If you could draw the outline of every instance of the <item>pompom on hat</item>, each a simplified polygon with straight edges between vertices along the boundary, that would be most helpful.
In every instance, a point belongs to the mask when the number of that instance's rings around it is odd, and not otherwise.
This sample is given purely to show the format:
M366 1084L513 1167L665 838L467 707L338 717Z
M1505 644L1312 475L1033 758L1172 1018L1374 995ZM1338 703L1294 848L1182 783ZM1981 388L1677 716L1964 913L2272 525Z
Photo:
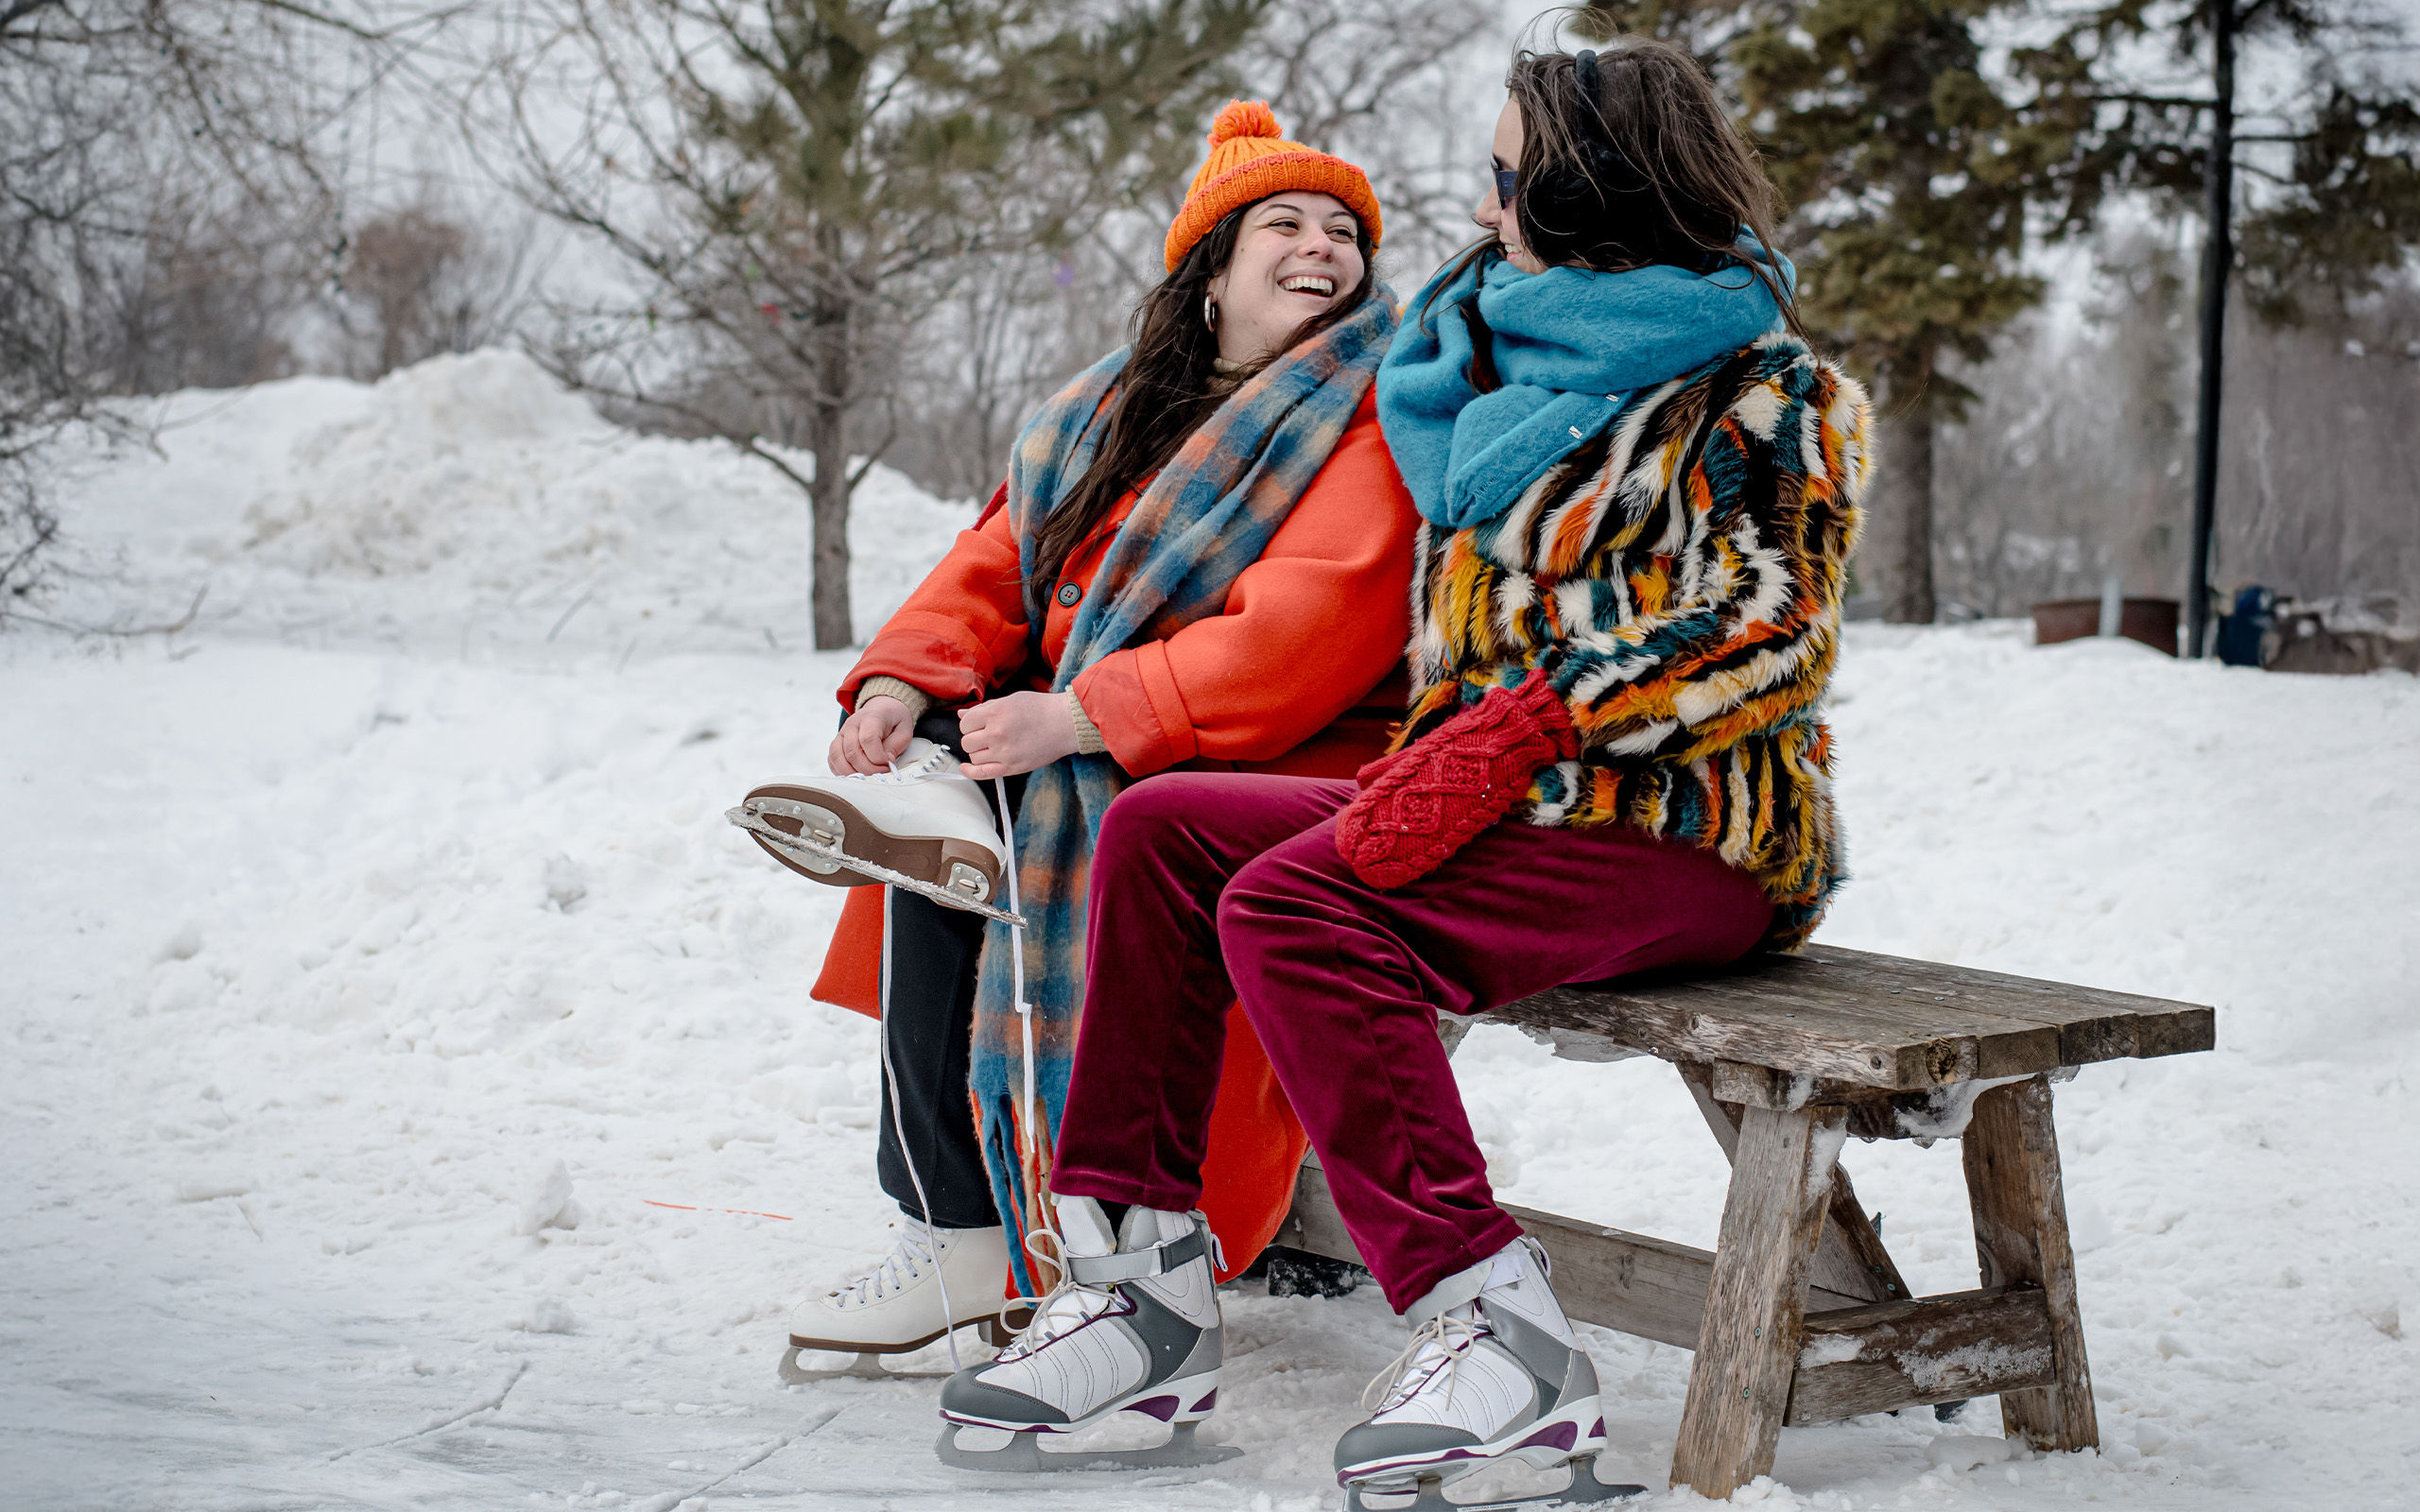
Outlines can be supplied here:
M1172 273L1194 245L1230 213L1273 195L1294 189L1330 195L1357 215L1374 247L1382 236L1380 206L1362 169L1345 161L1285 138L1267 102L1233 100L1220 111L1209 133L1210 156L1192 180L1185 202L1171 226L1166 243L1166 265Z

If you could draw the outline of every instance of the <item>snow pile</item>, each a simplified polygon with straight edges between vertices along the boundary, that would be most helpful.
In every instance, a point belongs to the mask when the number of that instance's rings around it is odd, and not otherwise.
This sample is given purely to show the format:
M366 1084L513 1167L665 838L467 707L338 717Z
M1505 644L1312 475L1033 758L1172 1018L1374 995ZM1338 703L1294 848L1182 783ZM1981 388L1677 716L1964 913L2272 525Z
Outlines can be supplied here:
M805 997L841 897L776 868L719 816L755 781L819 764L847 654L804 653L804 543L784 572L725 549L732 520L794 522L797 506L729 448L633 438L602 426L492 354L413 370L373 389L313 381L173 401L169 458L95 463L66 518L122 554L130 586L85 583L86 609L129 617L215 584L200 630L102 646L25 635L0 642L0 1139L15 1178L0 1197L0 1442L13 1496L39 1506L708 1506L1261 1509L1333 1507L1328 1450L1402 1337L1378 1298L1231 1298L1229 1376L1208 1435L1249 1451L1216 1475L997 1483L935 1463L932 1381L778 1387L773 1372L788 1308L885 1242L873 1160L877 1085L871 1024ZM2120 642L2031 649L2014 627L1851 632L1836 719L1857 874L1825 940L2218 1005L2218 1054L2085 1069L2058 1100L2104 1452L2046 1460L2001 1442L1988 1401L1945 1426L1924 1412L1785 1433L1775 1473L1735 1500L1782 1512L1923 1508L2409 1506L2420 1374L2406 1323L2420 1293L2420 1154L2411 1126L2420 912L2405 860L2420 843L2420 682L2400 674L2323 680L2178 663ZM1472 1115L1507 1199L1703 1246L1713 1242L1726 1168L1677 1079L1659 1063L1569 1064L1512 1032L1477 1030L1457 1057ZM1929 1292L1974 1285L1974 1254L1955 1148L1851 1144L1843 1157L1910 1280ZM1686 1382L1686 1352L1593 1332L1613 1442L1599 1473L1661 1486ZM858 581L907 586L970 511L900 494L860 522Z
M754 650L811 644L811 547L805 494L770 464L723 441L641 437L609 423L523 355L493 350L424 362L372 386L308 378L236 392L172 395L140 417L157 430L158 453L131 457L91 451L63 464L81 478L65 521L77 585L55 612L78 624L173 624L203 591L201 625L321 645L383 645L427 654L560 660L594 653ZM870 541L851 581L860 627L877 626L913 586L913 571L975 518L971 506L938 503L890 468L874 466L854 494L852 543ZM810 476L812 458L786 451L785 462Z

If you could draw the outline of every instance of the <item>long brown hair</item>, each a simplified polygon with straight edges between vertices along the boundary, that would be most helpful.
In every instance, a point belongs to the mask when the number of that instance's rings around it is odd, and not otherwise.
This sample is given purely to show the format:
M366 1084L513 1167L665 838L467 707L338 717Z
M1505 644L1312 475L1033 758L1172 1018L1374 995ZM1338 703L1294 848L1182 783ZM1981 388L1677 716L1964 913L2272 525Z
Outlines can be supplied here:
M1664 263L1706 273L1726 266L1743 267L1766 285L1792 333L1805 336L1794 300L1774 265L1740 255L1742 227L1772 253L1779 198L1753 146L1726 113L1708 76L1689 54L1655 38L1621 35L1596 50L1591 68L1595 89L1583 88L1582 61L1572 54L1520 51L1505 82L1523 122L1523 145L1512 213L1523 244L1545 264L1617 272ZM1504 256L1500 242L1492 236L1463 251L1454 270ZM1473 382L1483 390L1496 387L1486 341L1478 340ZM1482 336L1475 301L1466 301L1464 317Z
M1033 571L1024 586L1028 611L1038 627L1049 593L1072 552L1130 490L1159 471L1239 382L1247 381L1281 354L1329 330L1364 303L1377 284L1375 251L1368 229L1356 217L1356 236L1363 260L1362 281L1335 304L1299 325L1278 349L1214 386L1219 343L1203 317L1208 285L1232 261L1244 218L1260 201L1225 215L1191 248L1173 271L1143 297L1132 317L1131 356L1119 373L1105 438L1086 472L1036 530Z

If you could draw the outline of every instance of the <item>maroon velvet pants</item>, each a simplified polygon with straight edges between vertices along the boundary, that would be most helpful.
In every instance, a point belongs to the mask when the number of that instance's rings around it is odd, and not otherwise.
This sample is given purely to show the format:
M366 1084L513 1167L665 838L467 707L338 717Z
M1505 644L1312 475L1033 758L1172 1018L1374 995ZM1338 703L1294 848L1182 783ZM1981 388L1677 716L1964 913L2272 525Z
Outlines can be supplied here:
M1335 849L1336 816L1357 790L1351 781L1242 774L1167 774L1131 786L1107 813L1091 870L1087 990L1051 1184L1055 1192L1183 1211L1196 1205L1230 1002L1240 1002L1319 1157L1342 1218L1396 1311L1513 1241L1521 1230L1495 1202L1436 1025L1438 1010L1476 1014L1554 986L1674 965L1725 963L1755 946L1772 911L1754 880L1704 850L1618 827L1554 831L1509 821L1487 830L1430 876L1385 893L1358 881Z

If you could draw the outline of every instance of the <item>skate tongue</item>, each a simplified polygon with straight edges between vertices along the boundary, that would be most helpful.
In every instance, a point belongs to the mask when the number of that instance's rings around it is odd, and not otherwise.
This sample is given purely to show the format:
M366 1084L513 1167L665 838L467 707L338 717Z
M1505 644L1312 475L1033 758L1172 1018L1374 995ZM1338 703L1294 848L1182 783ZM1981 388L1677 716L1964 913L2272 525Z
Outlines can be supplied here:
M919 737L912 740L900 758L893 763L889 773L879 775L891 781L919 782L937 776L956 776L960 763L947 747Z
M1095 1198L1061 1196L1056 1201L1057 1226L1064 1253L1069 1256L1098 1257L1112 1254L1117 1247L1116 1238L1103 1211Z
M833 1291L834 1297L855 1292L856 1303L863 1304L905 1289L908 1282L921 1276L920 1263L939 1268L942 1248L936 1232L910 1215L903 1215L897 1225L900 1236L891 1250L856 1278Z

